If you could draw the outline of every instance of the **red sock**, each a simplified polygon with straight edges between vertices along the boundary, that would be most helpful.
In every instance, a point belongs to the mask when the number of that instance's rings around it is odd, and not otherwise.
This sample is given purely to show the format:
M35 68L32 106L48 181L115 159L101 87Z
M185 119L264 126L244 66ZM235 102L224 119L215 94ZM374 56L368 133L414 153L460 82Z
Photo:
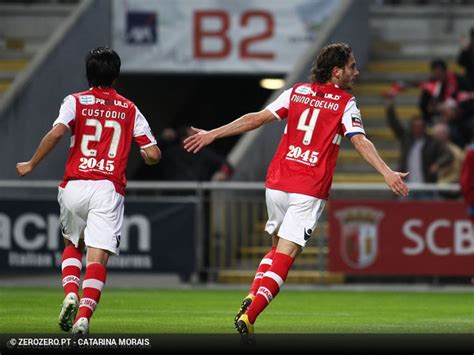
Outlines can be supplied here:
M62 261L61 268L62 266L62 284L65 294L66 295L72 292L76 294L79 298L79 290L80 276L82 265L82 254L79 248L72 245L65 247L63 252Z
M83 291L79 309L76 319L83 317L90 319L100 299L101 293L106 280L106 268L104 265L97 263L92 263L87 266L82 286Z
M250 293L254 295L257 293L259 286L260 288L261 281L265 272L271 267L273 258L275 253L276 247L272 247L270 251L263 257L258 267L253 281L249 292Z
M247 314L250 322L253 324L258 316L268 305L274 297L276 297L287 276L295 258L285 254L276 252L274 255L272 264L268 271L264 275L261 281L261 284L258 290L255 298L248 309Z

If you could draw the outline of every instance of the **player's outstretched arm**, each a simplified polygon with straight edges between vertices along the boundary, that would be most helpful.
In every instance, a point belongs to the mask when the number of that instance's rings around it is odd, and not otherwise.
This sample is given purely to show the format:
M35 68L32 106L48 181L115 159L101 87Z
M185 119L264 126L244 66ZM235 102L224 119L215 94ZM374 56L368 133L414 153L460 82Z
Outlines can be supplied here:
M19 176L24 176L31 172L39 163L42 159L48 155L50 151L52 151L57 144L68 130L68 127L63 124L59 123L54 126L43 138L36 150L34 154L30 160L26 162L20 162L16 164L16 170Z
M246 114L228 124L219 127L209 131L192 127L191 127L195 134L189 137L184 140L184 149L189 152L196 153L206 146L210 144L217 139L241 134L257 128L267 123L277 119L270 111L265 109L259 112L251 113Z
M399 196L407 196L409 192L408 187L403 180L409 173L407 172L403 173L394 171L383 161L372 142L366 138L365 134L359 134L352 136L351 141L359 154L381 174L384 178L386 183L393 192Z

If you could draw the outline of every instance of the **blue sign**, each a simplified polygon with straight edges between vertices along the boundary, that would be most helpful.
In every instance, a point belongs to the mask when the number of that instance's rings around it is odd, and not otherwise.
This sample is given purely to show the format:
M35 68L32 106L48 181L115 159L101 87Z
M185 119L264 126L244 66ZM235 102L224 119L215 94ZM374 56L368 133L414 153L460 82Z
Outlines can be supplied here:
M152 44L156 43L158 39L157 32L157 14L154 12L127 12L126 31L126 39L127 43L132 44Z

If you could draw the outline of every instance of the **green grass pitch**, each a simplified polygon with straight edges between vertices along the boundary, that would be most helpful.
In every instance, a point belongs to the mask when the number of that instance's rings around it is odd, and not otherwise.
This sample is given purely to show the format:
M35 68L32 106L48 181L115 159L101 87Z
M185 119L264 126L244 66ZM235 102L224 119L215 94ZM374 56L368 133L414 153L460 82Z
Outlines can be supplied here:
M469 292L389 292L305 291L284 289L260 317L255 326L256 333L470 333L474 333L474 294ZM234 334L233 319L242 299L246 295L245 290L191 289L174 290L162 289L155 290L135 289L105 289L101 301L91 321L91 334L110 333L118 334L153 333L163 334L182 333ZM56 322L63 296L61 289L0 288L0 333L60 333Z

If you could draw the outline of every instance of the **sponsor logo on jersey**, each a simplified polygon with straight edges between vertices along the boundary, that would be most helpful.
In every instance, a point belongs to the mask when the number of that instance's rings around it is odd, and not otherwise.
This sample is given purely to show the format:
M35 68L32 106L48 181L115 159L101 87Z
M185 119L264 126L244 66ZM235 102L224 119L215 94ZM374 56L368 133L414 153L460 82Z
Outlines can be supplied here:
M311 237L312 233L312 229L306 229L305 227L304 232L304 240L306 241Z
M295 93L305 95L307 95L313 92L310 87L304 86L298 86L300 87L296 88Z
M334 100L340 100L341 96L336 94L319 92L313 91L310 87L304 86L298 86L300 87L296 88L294 93L297 94L306 95L310 95L327 99Z
M325 93L324 96L324 98L334 100L340 100L341 96L339 95L334 95L330 93Z
M127 108L130 106L127 103L119 100L113 100L113 105L125 108Z
M373 264L377 260L378 252L379 224L385 214L381 211L370 207L360 206L343 209L335 213L341 227L341 257L348 266L358 269L363 269Z
M103 105L116 106L124 108L128 108L129 106L127 103L116 99L105 99L97 98L93 95L88 94L90 95L84 95L79 97L79 100L80 104L85 105L91 105L98 104Z
M80 96L79 99L80 104L85 105L92 105L96 103L96 99L94 95L82 95L84 96Z
M129 107L127 103L119 100L113 99L108 99L104 100L100 99L96 99L96 103L102 104L103 105L107 105L118 106L123 108L127 108Z
M355 115L351 115L352 121L352 126L355 127L362 127L362 122L361 117Z

